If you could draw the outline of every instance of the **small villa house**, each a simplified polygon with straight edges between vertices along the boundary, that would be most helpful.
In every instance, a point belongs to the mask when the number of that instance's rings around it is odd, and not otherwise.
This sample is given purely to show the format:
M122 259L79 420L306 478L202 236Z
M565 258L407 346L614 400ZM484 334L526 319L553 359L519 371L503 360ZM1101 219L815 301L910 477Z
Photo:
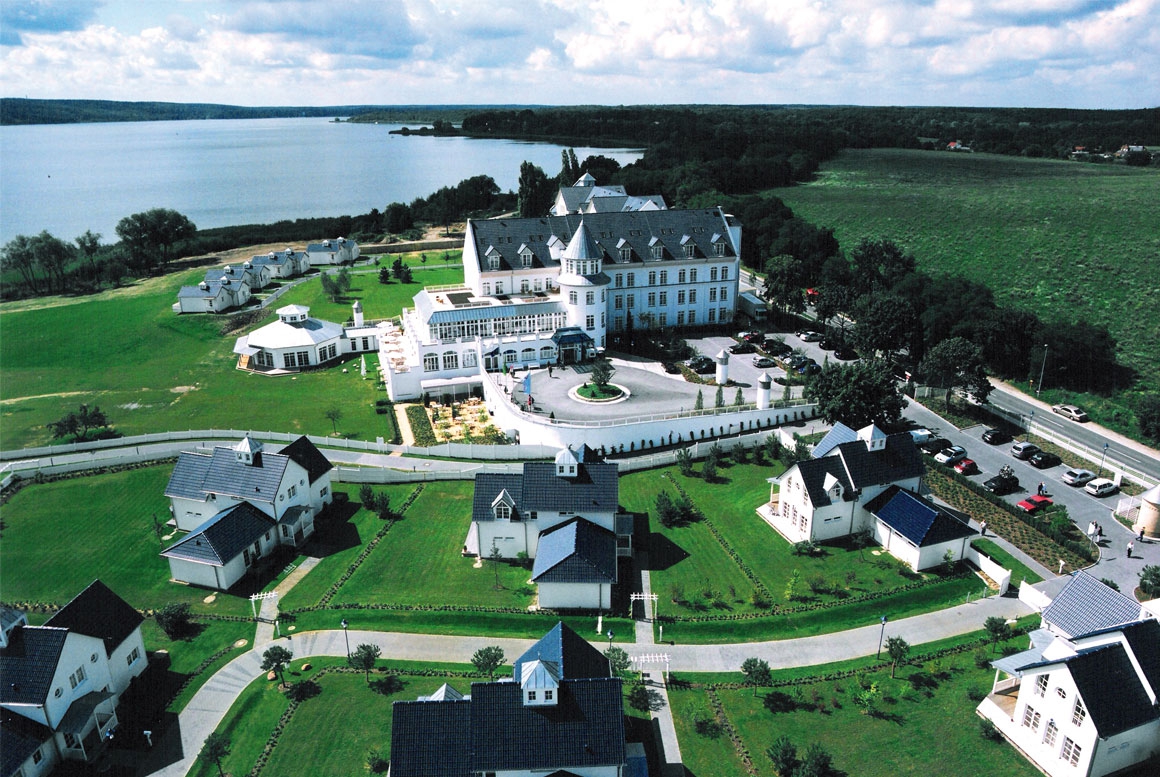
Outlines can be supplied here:
M135 678L145 671L148 661L141 632L142 616L98 579L40 626L29 626L25 613L8 608L0 608L0 735L0 760L3 777L38 777L49 774L63 759L93 763L103 752L118 725L118 708L121 697Z
M325 240L320 243L308 244L305 254L309 257L310 266L317 266L351 264L359 257L359 246L355 241L340 237L334 240Z
M228 280L235 282L244 281L252 291L260 290L270 283L270 272L268 267L263 264L255 265L248 261L239 266L228 265L223 268L214 268L206 271L205 281Z
M215 447L212 452L182 452L164 494L171 499L171 509L177 529L187 533L160 554L168 559L173 579L220 590L231 588L260 559L269 555L279 544L299 547L313 534L316 515L333 500L329 473L333 466L305 435L276 453L264 451L264 446L247 435L234 447Z
M220 276L215 280L205 280L195 286L182 286L178 293L178 301L175 307L177 313L218 313L241 307L251 299L251 287L243 280L233 280L227 276Z
M1030 634L1030 649L992 662L997 671L992 693L978 705L977 714L989 720L1037 768L1052 777L1103 777L1160 757L1160 623L1144 614L1137 602L1108 587L1084 571L1078 571L1042 615L1042 627Z
M278 320L236 339L234 351L238 356L238 369L270 373L297 372L305 368L328 363L348 354L373 353L378 350L381 331L378 327L365 325L361 305L357 300L353 305L353 326L349 327L310 317L308 307L296 305L285 306L277 310Z
M393 703L390 777L478 777L484 775L519 777L535 774L580 777L618 777L648 773L641 750L626 746L621 680L613 676L607 658L568 627L560 623L513 663L513 677L493 682L474 682L467 697L447 685L434 695Z
M255 267L266 267L270 279L276 278L281 279L297 277L309 270L310 266L309 258L305 252L297 251L289 247L279 252L272 252L262 255L255 255L250 259L250 264Z

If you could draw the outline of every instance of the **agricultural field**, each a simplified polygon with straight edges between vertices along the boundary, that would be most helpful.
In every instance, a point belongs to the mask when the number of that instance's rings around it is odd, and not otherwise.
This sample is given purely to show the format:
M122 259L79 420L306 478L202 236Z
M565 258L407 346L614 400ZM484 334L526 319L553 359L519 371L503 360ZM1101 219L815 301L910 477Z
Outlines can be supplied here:
M1136 369L1154 389L1160 382L1160 308L1155 302L1160 286L1157 264L1160 256L1160 197L1160 170L977 154L957 154L888 149L846 150L825 165L814 183L773 191L801 217L833 230L847 251L864 237L890 239L917 258L919 268L932 273L957 274L988 285L1001 303L1032 309L1044 319L1083 320L1107 326L1119 344L1119 361Z
M138 287L107 292L90 297L21 301L0 306L0 358L5 377L0 386L0 448L5 450L47 444L52 437L45 425L84 403L99 406L122 435L202 428L264 429L324 435L334 433L317 397L327 397L344 412L337 431L344 437L370 440L394 437L394 418L374 413L374 400L386 395L376 391L377 356L368 355L368 379L361 379L356 361L297 376L270 377L237 371L232 348L238 333L220 334L225 317L173 314L171 306L181 285L198 282L205 268L142 282ZM292 304L310 305L312 314L340 322L349 319L351 302L361 299L367 319L394 317L423 285L440 285L462 281L460 268L416 268L414 284L379 284L375 274L354 274L352 287L341 305L324 298L316 277L287 292L273 307ZM275 319L271 309L267 318L253 328Z

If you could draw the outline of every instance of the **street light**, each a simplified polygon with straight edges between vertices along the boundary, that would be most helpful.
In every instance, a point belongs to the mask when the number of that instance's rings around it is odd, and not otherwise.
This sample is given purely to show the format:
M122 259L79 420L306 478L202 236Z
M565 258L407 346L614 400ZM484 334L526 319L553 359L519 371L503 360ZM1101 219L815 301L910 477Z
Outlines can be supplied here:
M609 650L611 650L614 636L614 633L612 629L608 629L607 635L609 642Z
M1109 447L1109 445L1106 441L1103 445L1103 451L1101 459L1100 474L1103 475L1104 465L1106 458L1107 451Z
M876 660L880 659L884 633L885 626L887 622L887 616L883 615L881 618L881 623L880 638Z
M1043 361L1041 365L1041 374L1036 389L1036 396L1039 397L1042 388L1045 366L1048 350L1048 345L1044 343L1044 350Z
M348 621L344 618L343 618L340 624L344 632L344 638L346 646L346 654L348 659L350 658L349 637L347 629L349 625Z

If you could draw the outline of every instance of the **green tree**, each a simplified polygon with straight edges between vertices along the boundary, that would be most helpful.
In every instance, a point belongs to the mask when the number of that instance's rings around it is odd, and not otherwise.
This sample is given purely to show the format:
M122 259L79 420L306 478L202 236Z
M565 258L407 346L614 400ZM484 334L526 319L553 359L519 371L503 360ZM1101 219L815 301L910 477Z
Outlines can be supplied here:
M155 612L155 620L158 626L170 640L177 640L182 638L191 630L191 606L187 603L171 603L164 606Z
M38 236L32 238L32 243L35 262L44 272L50 281L50 287L63 292L66 288L65 276L69 264L74 260L76 253L76 248L71 244L57 238L46 231L42 231Z
M38 266L35 243L36 239L23 235L17 235L14 239L5 244L0 253L0 270L7 271L16 271L23 278L25 286L34 296L42 293L38 271Z
M177 245L196 234L197 229L193 222L179 212L170 209L156 208L120 219L114 230L128 250L135 263L142 267L165 267L169 262Z
M719 460L718 456L713 453L712 447L702 465L701 475L706 482L712 482L716 479Z
M486 673L490 679L494 679L495 671L506 662L504 652L500 646L489 646L478 649L472 656L471 661L476 671L482 674Z
M612 676L617 677L622 677L629 673L631 665L631 660L626 651L619 647L613 646L606 650L604 654L609 661Z
M1135 409L1135 413L1140 431L1145 437L1160 443L1160 394L1154 393L1149 393L1141 396Z
M999 616L989 616L984 623L984 627L990 638L992 643L993 653L997 646L998 642L1008 639L1011 635L1011 631L1010 626L1005 619Z
M946 409L950 409L950 390L961 388L968 392L973 399L981 403L986 401L992 389L986 373L982 349L977 345L962 337L952 337L941 342L929 349L920 366L920 372L930 381L948 390L946 397Z
M369 673L375 666L376 662L381 654L381 648L376 645L364 643L358 645L348 658L348 664L353 668L364 671L366 681L369 686Z
M793 601L796 599L800 585L801 576L799 570L793 569L790 577L787 581L784 592L784 597L786 601Z
M661 490L657 495L655 501L655 509L657 517L661 524L667 528L674 526L677 522L678 514L671 497L667 491Z
M901 637L895 636L886 639L885 647L892 660L891 678L895 678L895 672L897 664L906 660L910 650L910 646L908 642Z
M392 509L390 496L386 493L380 493L375 496L374 505L374 509L379 519L385 521L397 519L397 515Z
M341 408L337 406L331 406L324 413L325 417L332 422L332 427L334 434L337 434L337 422L343 418L343 412Z
M872 683L866 687L861 689L854 697L854 702L861 710L864 715L874 715L876 710L876 705L880 692L876 683Z
M1160 565L1145 565L1139 573L1141 591L1150 598L1160 598Z
M725 405L723 389L725 387L718 385L715 395L714 404L714 408L723 408Z
M704 408L704 402L703 391L702 389L698 389L694 405L694 410L700 410Z
M359 491L359 500L365 510L371 511L375 510L376 498L371 484L361 484Z
M757 690L759 686L767 686L771 681L771 672L769 664L764 660L754 657L746 658L741 667L741 671L745 676L747 684L752 685L754 689L754 698L757 694Z
M798 764L796 747L787 735L781 735L765 752L766 756L770 759L775 773L780 777L791 777Z
M518 188L518 210L520 217L526 218L545 216L550 208L554 192L551 183L542 169L530 162L526 161L521 164Z
M733 405L738 407L744 404L744 397L743 392L741 387L739 386L735 395Z
M80 253L89 262L91 270L97 270L95 259L100 250L100 240L102 235L98 233L94 233L90 230L86 230L82 235L77 236L74 240Z
M676 453L676 462L682 475L686 477L692 476L693 472L693 458L689 448L679 448Z
M214 731L207 736L199 752L199 758L212 763L217 767L220 777L224 777L221 761L231 753L229 741L223 733Z
M395 234L406 232L414 227L414 218L410 208L406 204L395 202L388 204L384 212L384 225L387 232Z
M888 425L898 421L904 407L904 399L886 364L874 359L847 364L829 363L806 385L803 396L808 400L817 403L819 412L828 423L841 422L854 429L859 429L869 424Z
M50 422L47 427L52 430L54 439L64 438L74 436L81 441L86 440L90 431L107 427L108 421L104 413L96 405L91 408L83 403L76 412L71 412L54 422Z
M600 391L606 390L614 372L614 368L609 360L605 358L598 358L592 363L590 375L592 383L595 384Z
M494 583L494 587L497 591L502 587L499 580L498 564L502 556L501 552L496 544L493 540L489 553L489 558L492 564L495 579Z
M764 298L773 305L787 313L802 313L805 309L804 288L806 284L800 262L789 254L779 254L768 259L765 265L766 278L763 293Z
M285 685L283 672L293 658L293 653L285 647L278 645L274 645L264 651L260 668L264 671L268 672L273 671L278 676L280 684Z
M334 303L338 303L342 293L340 288L334 277L330 274L326 273L322 273L319 279L323 293Z
M832 770L832 757L819 743L815 742L810 744L800 764L794 773L794 777L829 777Z
M909 301L897 295L887 293L863 295L854 305L853 316L856 322L850 335L857 350L864 355L884 354L888 355L905 347L911 340L917 330L917 320L913 307Z

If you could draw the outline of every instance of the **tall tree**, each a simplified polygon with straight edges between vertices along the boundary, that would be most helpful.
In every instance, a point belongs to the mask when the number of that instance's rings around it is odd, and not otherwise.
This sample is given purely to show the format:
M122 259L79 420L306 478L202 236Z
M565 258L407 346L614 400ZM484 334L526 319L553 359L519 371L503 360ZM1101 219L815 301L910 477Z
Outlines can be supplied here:
M910 650L910 645L906 640L898 636L892 636L886 640L886 649L892 660L891 678L895 678L895 672L897 664L906 660Z
M913 307L908 300L896 295L886 293L863 295L854 306L853 317L856 322L851 333L855 345L864 355L879 354L887 355L906 347L913 337L917 326Z
M285 684L283 671L293 658L293 653L285 647L278 645L274 645L269 648L263 653L261 667L262 671L271 671L275 672L279 679L280 684Z
M771 680L771 672L769 664L764 660L754 657L746 658L741 666L741 670L745 677L747 683L753 686L754 690L754 697L756 697L758 687L768 685Z
M496 670L506 662L503 649L498 646L488 646L478 649L472 656L471 661L476 671L482 674L486 673L490 679L494 679L494 674Z
M173 251L180 242L196 234L197 229L193 222L181 213L170 209L156 208L141 213L133 214L120 220L116 226L115 231L128 250L135 263L143 267L165 267L172 258Z
M75 256L76 250L73 245L57 238L46 231L43 231L33 239L34 253L37 265L41 267L50 280L50 285L60 292L65 290L65 276L68 266Z
M100 240L102 235L98 233L94 233L90 230L86 230L82 235L77 236L74 240L80 252L88 261L92 269L96 270L95 258L100 249Z
M875 360L866 360L849 364L829 363L807 383L803 396L808 400L817 403L819 412L828 423L842 422L855 430L873 423L881 426L896 422L901 416L904 405L903 397L886 364Z
M1011 636L1011 630L1010 626L1005 619L999 616L989 616L984 623L984 627L990 637L994 652L998 642L1006 639Z
M598 358L592 364L590 376L593 383L602 391L606 389L610 381L615 368L612 365L611 361L606 358Z
M366 682L369 684L369 673L375 666L377 660L381 654L381 648L376 645L363 643L358 645L348 658L348 664L353 668L363 670L365 675Z
M946 397L946 406L949 411L951 389L961 388L968 392L973 399L979 402L985 402L991 391L992 387L987 377L981 347L961 337L952 337L938 343L928 351L920 366L920 371L927 379L948 390Z
M627 674L631 666L631 660L628 654L623 648L612 646L603 653L609 661L611 676L616 677L621 677Z
M218 770L220 777L224 777L221 761L230 754L230 743L224 734L214 731L207 736L199 752L199 758L214 763Z
M37 263L33 239L24 235L17 235L14 239L5 244L0 253L0 270L8 271L13 270L19 273L29 291L34 295L39 295L41 291L37 274Z
M542 169L530 162L526 161L521 164L519 178L518 201L518 209L520 217L540 217L546 215L550 207L554 194L551 188L551 183Z
M780 777L791 777L798 763L796 746L788 736L783 735L774 741L773 745L766 750L766 756L770 759L775 773Z
M767 301L788 313L800 313L805 310L804 281L800 262L791 255L783 253L772 257L765 264L766 278L762 295Z

